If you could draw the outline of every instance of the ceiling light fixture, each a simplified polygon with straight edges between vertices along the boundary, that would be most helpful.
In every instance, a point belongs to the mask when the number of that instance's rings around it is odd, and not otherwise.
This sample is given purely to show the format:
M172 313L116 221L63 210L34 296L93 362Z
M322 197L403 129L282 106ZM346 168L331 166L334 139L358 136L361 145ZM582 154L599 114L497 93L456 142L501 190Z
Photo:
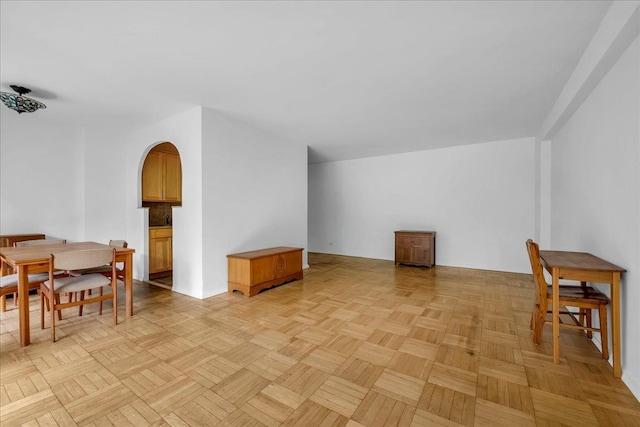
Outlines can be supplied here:
M34 112L37 110L47 108L44 104L38 101L22 95L32 92L27 88L15 85L9 85L16 93L0 92L0 98L5 105L12 110L16 111L20 114L24 112Z

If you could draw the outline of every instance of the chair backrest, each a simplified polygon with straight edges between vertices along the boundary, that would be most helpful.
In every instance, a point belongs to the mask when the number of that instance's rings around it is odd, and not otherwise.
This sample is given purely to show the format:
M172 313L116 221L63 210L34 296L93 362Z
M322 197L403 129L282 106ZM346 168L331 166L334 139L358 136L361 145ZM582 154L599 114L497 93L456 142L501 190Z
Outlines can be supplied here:
M119 248L126 248L128 247L128 243L124 240L110 240L109 242L109 246Z
M29 240L17 242L14 243L15 247L30 246L44 245L57 244L66 244L66 239L40 239L36 240Z
M537 301L546 301L547 297L547 284L544 276L543 269L540 259L539 248L538 244L529 238L526 242L527 250L528 252L534 280L537 290Z
M78 270L102 266L110 263L115 262L116 252L116 248L106 248L104 249L93 249L70 251L60 252L50 255L50 268L58 270Z

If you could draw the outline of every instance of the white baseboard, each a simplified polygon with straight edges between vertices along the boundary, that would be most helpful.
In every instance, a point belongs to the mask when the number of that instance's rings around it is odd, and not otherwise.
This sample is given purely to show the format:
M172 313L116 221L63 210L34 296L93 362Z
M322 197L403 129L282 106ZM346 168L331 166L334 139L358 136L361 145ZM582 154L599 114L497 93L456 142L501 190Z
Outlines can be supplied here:
M640 381L634 375L627 373L623 372L621 379L629 389L636 399L640 401ZM592 340L595 346L602 352L602 344L600 334L594 334ZM609 358L607 361L611 367L613 365L612 352L610 349L609 354L610 352Z
M631 374L623 372L622 380L636 398L636 399L640 401L640 381L636 377Z

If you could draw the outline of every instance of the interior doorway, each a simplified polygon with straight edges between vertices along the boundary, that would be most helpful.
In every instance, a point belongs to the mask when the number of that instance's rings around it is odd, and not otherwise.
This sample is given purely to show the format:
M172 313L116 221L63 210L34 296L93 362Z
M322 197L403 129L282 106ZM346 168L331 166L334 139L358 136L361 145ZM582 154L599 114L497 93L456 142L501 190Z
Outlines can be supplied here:
M163 142L152 148L147 155L144 161L141 180L142 206L148 208L148 230L149 252L148 260L149 282L155 285L171 289L173 284L173 207L182 205L182 172L180 155L176 147L171 142Z

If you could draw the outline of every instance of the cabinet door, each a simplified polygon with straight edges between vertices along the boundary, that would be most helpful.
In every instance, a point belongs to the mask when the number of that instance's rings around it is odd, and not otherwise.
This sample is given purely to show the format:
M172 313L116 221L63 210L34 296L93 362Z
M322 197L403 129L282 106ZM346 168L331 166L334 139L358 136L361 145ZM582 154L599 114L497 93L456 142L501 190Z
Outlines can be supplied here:
M412 259L412 252L411 237L409 236L398 234L396 237L396 246L395 251L396 263L410 263Z
M413 264L429 266L432 266L433 262L433 249L432 245L433 235L416 235L411 238L412 253L411 255Z
M181 165L179 156L174 154L162 153L164 157L164 200L169 201L181 201Z
M152 151L148 153L143 166L142 177L142 199L145 201L158 201L163 200L163 176L162 153Z
M431 266L431 251L432 250L418 247L414 247L412 250L412 258L411 263L421 265Z
M159 267L161 264L161 253L158 246L161 246L159 239L149 239L149 273L155 273L159 271Z
M172 247L171 237L163 237L159 238L150 239L149 272L153 273L171 270L172 268Z
M172 242L172 238L168 238L168 244L167 257L166 262L167 270L172 270L173 268L173 253Z

